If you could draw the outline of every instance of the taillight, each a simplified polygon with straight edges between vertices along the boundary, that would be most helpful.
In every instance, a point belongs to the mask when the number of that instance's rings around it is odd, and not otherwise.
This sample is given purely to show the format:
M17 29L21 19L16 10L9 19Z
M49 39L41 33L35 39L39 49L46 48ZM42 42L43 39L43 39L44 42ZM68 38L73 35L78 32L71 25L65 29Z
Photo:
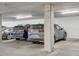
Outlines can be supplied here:
M39 32L44 32L44 29L39 29Z

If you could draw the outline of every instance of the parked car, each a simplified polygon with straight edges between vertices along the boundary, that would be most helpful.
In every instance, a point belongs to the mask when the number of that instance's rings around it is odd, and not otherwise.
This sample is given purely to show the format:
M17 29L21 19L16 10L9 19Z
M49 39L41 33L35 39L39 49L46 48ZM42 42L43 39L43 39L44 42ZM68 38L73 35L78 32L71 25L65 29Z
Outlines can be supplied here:
M56 24L54 24L54 37L55 41L61 39L66 40L67 36L67 33L63 28Z
M27 33L28 33L28 29L27 28L29 28L30 25L28 24L25 25L24 27L23 25L18 25L13 27L13 29L15 33L15 35L13 36L16 40L27 40L28 37L27 37L29 35L27 34L27 36L25 36L26 34L24 30L27 30ZM27 38L26 37L27 37Z
M30 25L29 29L28 30L28 40L32 41L33 43L40 42L44 42L44 25L42 24L36 24L34 25ZM58 25L56 24L54 24L54 39L55 43L56 41L61 39L66 40L67 34L67 32L62 28Z
M13 27L15 34L13 37L17 40L19 40L24 39L23 35L25 27L21 25L17 26L14 26L14 29Z
M12 30L8 28L9 29L7 29L3 31L2 32L2 40L6 40L13 39L14 32L12 31L14 30Z
M32 41L33 42L43 42L44 36L44 25L42 24L36 24L34 25L30 25L30 27L28 29L28 40Z
M8 40L8 39L7 36L8 38L8 33L4 32L2 32L2 40Z
M2 31L6 30L7 27L5 26L0 26L2 27Z

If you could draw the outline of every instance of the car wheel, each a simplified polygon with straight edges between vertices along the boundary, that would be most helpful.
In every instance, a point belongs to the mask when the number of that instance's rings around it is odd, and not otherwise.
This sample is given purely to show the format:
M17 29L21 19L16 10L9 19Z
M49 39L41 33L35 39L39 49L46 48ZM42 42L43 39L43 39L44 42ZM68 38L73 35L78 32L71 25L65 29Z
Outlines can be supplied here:
M7 40L4 38L2 38L2 40Z
M16 38L16 40L20 40L20 38Z
M65 35L63 39L64 40L66 40L67 36L67 33L65 33Z

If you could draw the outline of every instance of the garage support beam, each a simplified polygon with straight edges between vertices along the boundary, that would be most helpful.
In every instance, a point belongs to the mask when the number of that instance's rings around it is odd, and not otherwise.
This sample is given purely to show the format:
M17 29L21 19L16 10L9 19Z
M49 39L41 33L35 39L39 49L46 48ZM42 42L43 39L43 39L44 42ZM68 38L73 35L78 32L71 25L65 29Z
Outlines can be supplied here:
M51 52L54 48L54 11L53 4L49 3L47 4L45 4L45 8L44 21L44 49L49 52Z
M2 28L2 14L0 14L0 44L2 41L2 30L1 32Z

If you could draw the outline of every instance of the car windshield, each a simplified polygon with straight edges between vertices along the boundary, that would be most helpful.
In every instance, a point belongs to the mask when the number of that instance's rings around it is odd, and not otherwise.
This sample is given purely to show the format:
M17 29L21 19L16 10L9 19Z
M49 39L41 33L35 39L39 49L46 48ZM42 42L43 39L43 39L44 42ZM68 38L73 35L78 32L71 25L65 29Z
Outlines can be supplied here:
M33 29L40 29L44 27L43 25L31 25L30 28Z
M55 24L54 23L54 28L58 29L62 29L61 28L59 25Z
M14 30L23 30L25 28L22 26L16 26L15 25Z

